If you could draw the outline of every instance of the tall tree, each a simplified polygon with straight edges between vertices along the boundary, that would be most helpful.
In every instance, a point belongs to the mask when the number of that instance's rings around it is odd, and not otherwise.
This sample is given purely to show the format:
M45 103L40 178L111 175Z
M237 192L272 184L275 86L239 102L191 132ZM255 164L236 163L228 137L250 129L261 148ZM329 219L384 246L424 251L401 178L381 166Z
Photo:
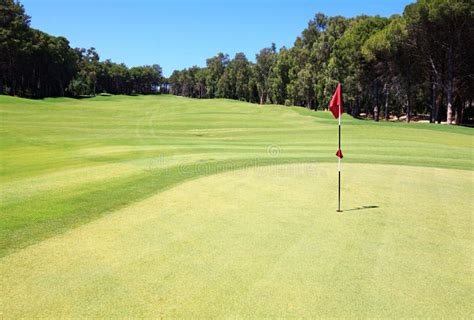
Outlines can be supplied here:
M287 99L288 95L287 89L290 81L289 75L289 71L291 66L291 60L290 51L286 47L282 47L276 57L274 66L272 72L272 77L271 81L272 85L271 91L271 95L274 102L278 104L282 104L291 105L292 103Z
M207 59L207 66L208 70L206 82L207 92L208 96L211 98L217 97L216 96L218 88L218 83L226 68L229 61L229 58L227 54L219 53L214 57Z
M26 44L31 38L31 33L29 27L30 17L25 14L24 7L18 1L12 0L3 0L0 6L0 72L2 75L2 80L0 86L0 93L8 93L14 96L17 92L17 85L19 78L19 70L21 63L25 62L25 58L23 54L23 50Z
M362 53L361 49L369 37L386 26L389 20L377 16L373 17L361 16L352 20L344 35L334 43L334 49L331 56L331 61L332 77L339 82L343 82L345 89L345 98L355 102L355 107L353 110L353 115L359 115L360 110L362 105L365 104L365 111L367 115L371 113L370 102L370 92L372 91L373 79L370 77L369 66Z
M418 54L432 70L432 79L445 90L447 103L447 121L450 125L454 120L454 101L459 92L460 87L457 82L468 81L469 75L462 71L470 69L470 59L472 55L474 26L474 3L470 0L419 0L414 4L407 6L404 13L407 23L408 33L415 47Z
M266 103L269 97L269 93L271 88L271 82L270 84L272 70L275 62L276 52L276 48L274 43L270 48L265 48L261 50L259 54L256 55L256 63L254 67L254 75L259 95L259 100L260 104Z

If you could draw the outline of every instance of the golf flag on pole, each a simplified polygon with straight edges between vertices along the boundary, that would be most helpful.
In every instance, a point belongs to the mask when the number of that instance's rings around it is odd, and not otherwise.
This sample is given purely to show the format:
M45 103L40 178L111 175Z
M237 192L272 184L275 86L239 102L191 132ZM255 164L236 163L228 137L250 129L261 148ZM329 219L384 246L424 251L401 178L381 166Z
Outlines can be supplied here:
M339 83L334 94L330 104L330 110L336 119L338 119L342 113L342 101L341 84Z
M342 212L341 207L341 160L343 156L341 148L341 117L343 112L342 109L342 94L341 85L339 82L338 85L331 101L329 109L332 113L337 120L338 118L338 149L336 155L338 158L338 207L337 212Z

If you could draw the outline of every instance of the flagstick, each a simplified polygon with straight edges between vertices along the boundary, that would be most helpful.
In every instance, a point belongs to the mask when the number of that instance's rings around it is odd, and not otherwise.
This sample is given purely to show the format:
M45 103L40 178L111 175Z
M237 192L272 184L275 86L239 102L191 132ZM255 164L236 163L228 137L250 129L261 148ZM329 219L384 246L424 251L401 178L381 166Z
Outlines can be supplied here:
M341 207L341 157L338 156L338 208L337 212L342 212ZM342 118L341 111L341 104L339 104L339 108L338 127L339 132L338 136L338 140L339 146L338 150L341 150L341 116Z

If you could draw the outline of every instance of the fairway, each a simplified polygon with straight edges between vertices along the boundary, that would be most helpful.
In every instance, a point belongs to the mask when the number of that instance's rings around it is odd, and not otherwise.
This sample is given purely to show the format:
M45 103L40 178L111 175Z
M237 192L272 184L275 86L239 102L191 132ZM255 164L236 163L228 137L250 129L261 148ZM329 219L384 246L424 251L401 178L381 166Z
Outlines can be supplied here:
M229 100L197 100L166 96L116 96L85 99L48 99L36 101L0 96L1 128L1 158L0 265L1 281L0 316L8 318L55 317L244 317L441 317L468 318L473 314L474 286L472 275L474 197L473 129L416 124L376 123L343 116L343 214L336 214L337 198L337 123L329 113L282 106L260 106Z

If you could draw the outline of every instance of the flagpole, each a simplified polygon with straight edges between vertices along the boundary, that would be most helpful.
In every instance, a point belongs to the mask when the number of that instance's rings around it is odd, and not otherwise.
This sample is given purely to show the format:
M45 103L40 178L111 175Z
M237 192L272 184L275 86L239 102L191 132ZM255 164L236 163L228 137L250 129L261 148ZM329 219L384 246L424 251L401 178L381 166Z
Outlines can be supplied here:
M338 157L338 208L337 212L342 212L341 207L341 157ZM342 118L341 109L341 104L343 103L339 103L339 108L338 127L338 150L341 150L341 116Z
M342 102L341 85L339 82L338 85L330 103L330 110L334 116L334 117L338 119L338 149L336 155L338 158L338 205L337 212L342 212L341 207L341 160L343 156L341 149L341 128L342 106Z

